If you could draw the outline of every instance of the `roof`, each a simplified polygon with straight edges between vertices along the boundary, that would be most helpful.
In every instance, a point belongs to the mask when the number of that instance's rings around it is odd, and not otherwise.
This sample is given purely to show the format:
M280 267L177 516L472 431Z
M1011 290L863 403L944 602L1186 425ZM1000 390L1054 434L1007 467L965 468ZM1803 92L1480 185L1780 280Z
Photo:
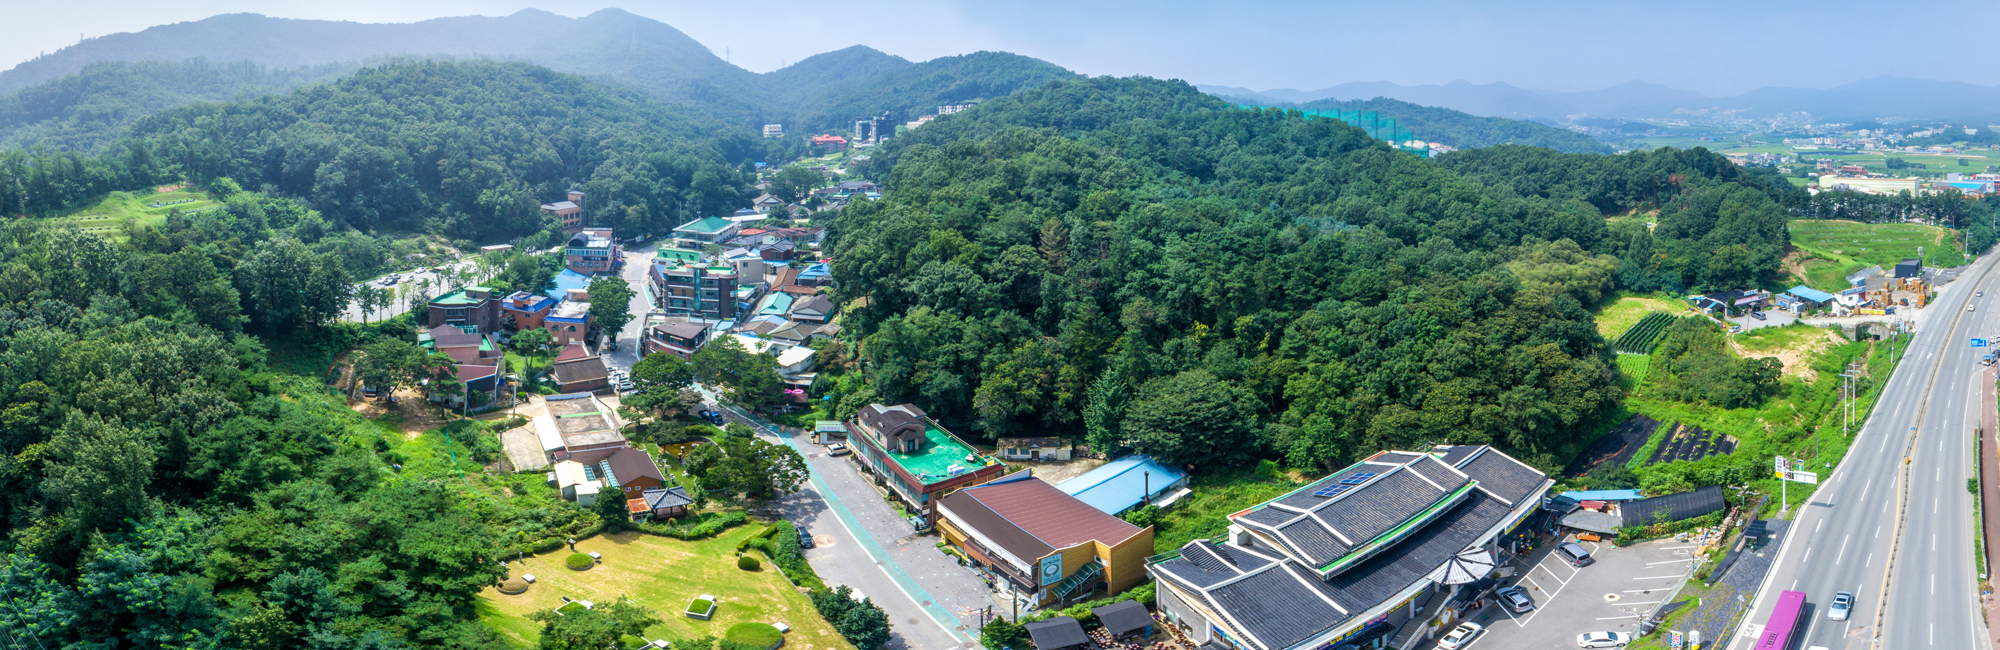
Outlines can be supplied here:
M824 295L816 294L801 301L795 302L791 309L791 313L797 313L802 311L809 312L822 316L828 316L832 314L834 309L834 304L832 300Z
M1827 302L1836 298L1833 294L1801 285L1788 290L1787 293L1802 298L1816 302Z
M1030 636L1035 648L1046 650L1088 645L1089 640L1078 621L1068 616L1060 616L1046 620L1028 623L1025 627Z
M558 202L541 205L543 210L557 211L564 210L576 209L580 207L575 202L566 200Z
M1118 459L1063 482L1056 487L1065 493L1071 495L1103 512L1113 514L1123 512L1149 497L1186 478L1188 474L1178 469L1163 465L1146 455L1134 454Z
M675 232L690 232L704 234L713 234L723 231L734 223L722 217L710 216L702 219L690 222L675 228Z
M586 291L591 280L590 276L565 268L556 275L554 282L555 288L544 294L562 301L567 299L569 291L573 290Z
M594 356L579 359L554 363L551 370L558 384L574 384L604 379L608 378L608 373L605 365L601 358Z
M619 484L628 485L638 478L650 478L665 484L665 478L649 454L642 450L627 446L618 449L602 461L608 465Z
M1275 541L1288 554L1321 573L1337 573L1375 553L1465 499L1475 486L1471 477L1428 454L1385 451L1277 499L1229 517L1232 521Z
M655 331L665 336L687 339L699 340L709 329L709 324L697 322L682 322L654 326Z
M1098 510L1064 493L1025 470L987 483L958 490L945 498L940 505L1020 560L1032 562L1057 550L1093 541L1114 545L1142 532L1142 528Z
M781 292L769 293L756 309L756 315L782 315L790 312L795 298L792 294Z
M1105 606L1091 609L1105 629L1114 636L1144 629L1154 623L1144 605L1135 600L1124 600Z
M838 421L823 421L815 421L815 432L829 432L846 433L848 430L845 424Z
M1682 520L1721 511L1727 507L1721 486L1711 485L1688 492L1649 498L1623 504L1620 509L1624 526L1640 526Z
M586 358L591 356L581 343L572 343L565 346L554 362L558 363Z
M687 493L684 487L676 486L672 487L647 489L643 492L642 497L649 509L655 509L690 505L694 503Z
M1569 499L1579 502L1588 500L1595 501L1629 501L1643 498L1639 490L1626 490L1571 491L1562 493L1560 497Z
M490 299L470 297L467 291L485 291L490 295L491 290L484 287L466 287L442 295L430 301L430 304L443 305L475 305Z

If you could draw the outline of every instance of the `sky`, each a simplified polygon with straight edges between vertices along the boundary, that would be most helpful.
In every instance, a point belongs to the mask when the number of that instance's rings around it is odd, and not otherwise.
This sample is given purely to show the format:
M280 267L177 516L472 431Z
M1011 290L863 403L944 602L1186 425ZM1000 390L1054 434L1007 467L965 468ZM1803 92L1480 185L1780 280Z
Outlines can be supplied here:
M261 0L0 0L0 14L19 27L0 40L0 69L75 43L79 36L97 36L240 11L287 18L393 22L472 14L505 15L530 7L574 17L613 6L672 25L748 70L764 73L810 55L860 44L915 61L982 50L998 50L1033 56L1089 75L1140 75L1262 90L1281 88L1311 90L1357 80L1435 85L1460 80L1559 91L1589 90L1640 80L1722 97L1768 86L1824 88L1881 75L2000 85L2000 67L1986 65L1978 27L2000 20L2000 3L1897 2L1891 11L1880 1L1761 2L1686 0L1680 2L1396 0L1366 2L1094 2L1087 0L949 0L693 2L649 0Z

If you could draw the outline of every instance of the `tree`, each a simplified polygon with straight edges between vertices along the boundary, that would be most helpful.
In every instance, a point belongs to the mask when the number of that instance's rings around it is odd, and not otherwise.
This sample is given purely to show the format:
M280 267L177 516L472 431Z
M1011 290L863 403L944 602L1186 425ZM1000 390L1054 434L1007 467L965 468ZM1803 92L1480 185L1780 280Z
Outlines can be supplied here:
M776 359L772 355L749 353L735 337L725 336L710 342L694 354L692 361L694 376L699 382L723 388L722 393L727 400L753 410L761 409L774 404L782 398L783 378L778 374Z
M682 395L689 392L694 380L694 365L670 353L657 352L647 356L632 367L630 376L637 390L623 398L622 404L644 412L650 412L656 417L662 417L671 411L688 407ZM696 399L699 404L698 393Z
M824 178L820 173L803 167L790 166L781 170L773 176L770 182L770 193L788 204L802 201L809 196L811 191L824 183Z
M1024 626L1001 617L997 617L980 629L980 640L982 645L989 650L1025 650L1031 647L1030 638Z
M1229 465L1242 463L1255 457L1263 449L1254 432L1254 398L1243 389L1221 380L1208 371L1198 369L1152 380L1143 386L1138 397L1128 408L1122 427L1133 448L1170 465L1206 464Z
M608 488L599 492L593 504L593 511L604 521L608 524L629 522L631 517L627 501L621 491Z
M1092 452L1104 454L1108 457L1125 446L1120 428L1130 396L1129 390L1115 366L1103 374L1091 386L1083 416L1086 427L1086 439Z
M355 362L356 373L364 385L390 394L400 388L414 386L423 376L427 354L420 348L409 342L399 339L385 338L361 348Z
M126 520L146 512L150 501L147 490L158 454L152 440L140 431L73 410L64 424L50 439L47 451L49 458L40 489L80 530L87 532L119 529Z
M613 276L595 278L589 285L588 290L590 301L589 317L592 323L602 332L615 340L625 325L631 321L633 317L630 311L630 305L635 293L624 279Z
M885 612L869 599L854 600L851 587L844 585L835 588L814 590L809 595L809 599L821 616L827 620L851 643L861 650L874 650L887 643L890 637L889 623Z
M515 352L524 356L532 356L540 353L553 339L553 335L543 327L534 329L522 330L512 335L508 343Z
M296 239L281 238L262 242L237 268L237 288L246 299L253 320L272 332L323 325L338 317L349 303L354 288L341 261L330 254L314 254Z
M465 396L465 386L457 377L457 362L448 355L441 353L432 353L423 359L420 373L431 380L430 393L433 397Z
M809 470L802 456L793 448L748 435L728 435L714 440L717 444L700 446L690 453L684 464L688 472L699 479L711 492L726 489L728 493L742 494L748 498L763 500L796 491L807 480Z
M534 612L529 618L543 623L538 649L543 650L602 650L615 644L621 636L644 634L645 628L662 622L652 612L628 598L622 596L614 602L560 614L546 610Z

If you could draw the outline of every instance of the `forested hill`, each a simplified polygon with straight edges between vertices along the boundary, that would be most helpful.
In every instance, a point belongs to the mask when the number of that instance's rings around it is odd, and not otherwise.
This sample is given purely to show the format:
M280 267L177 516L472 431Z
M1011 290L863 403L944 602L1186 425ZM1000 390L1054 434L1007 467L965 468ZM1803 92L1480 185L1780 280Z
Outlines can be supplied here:
M1587 135L1527 121L1496 117L1483 117L1447 108L1426 106L1398 100L1378 97L1366 100L1319 100L1296 106L1306 110L1331 111L1371 111L1395 120L1398 126L1409 130L1419 140L1439 142L1459 148L1475 148L1506 144L1534 146L1562 152L1607 154L1613 152L1610 146Z
M1097 78L1026 90L935 122L884 146L879 155L890 168L885 200L847 207L831 231L841 297L869 299L847 313L869 382L839 396L843 411L874 401L909 401L986 440L1027 431L1080 435L1098 450L1137 449L1172 463L1229 464L1273 456L1299 466L1335 467L1377 450L1437 441L1501 444L1545 466L1616 400L1616 374L1586 310L1629 279L1681 288L1762 284L1776 279L1786 212L1766 189L1725 176L1726 161L1706 151L1564 158L1582 176L1632 163L1679 180L1529 195L1483 172L1465 173L1396 151L1343 123L1280 110L1235 108L1180 82ZM1610 228L1594 200L1616 192L1614 204L1662 210L1658 239L1642 226Z
M501 60L523 61L644 90L654 98L746 128L780 122L792 135L844 129L856 119L888 112L894 121L910 121L942 104L1001 96L1017 89L1075 76L1056 65L1017 55L983 52L916 63L859 46L811 57L790 67L759 75L735 66L671 26L620 10L606 9L575 19L530 9L503 17L455 17L404 24L369 24L272 18L251 14L233 14L91 39L0 73L0 96L20 94L0 101L0 144L14 131L23 145L42 134L61 135L44 144L85 149L114 139L131 120L173 105L282 91L391 57L410 59ZM152 62L136 66L102 68L108 62ZM8 114L8 101L23 107ZM209 69L226 65L226 76Z

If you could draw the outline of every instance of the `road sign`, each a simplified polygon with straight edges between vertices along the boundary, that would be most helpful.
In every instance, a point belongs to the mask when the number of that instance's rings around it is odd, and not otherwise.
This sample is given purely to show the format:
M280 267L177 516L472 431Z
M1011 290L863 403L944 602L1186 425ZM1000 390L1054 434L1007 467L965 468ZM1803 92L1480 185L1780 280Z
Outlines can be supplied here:
M1677 630L1671 632L1671 638L1670 645L1673 650L1681 650L1684 646L1683 633Z
M1780 456L1775 458L1775 472L1778 479L1784 479L1788 469L1785 457Z
M1792 471L1787 474L1786 480L1816 485L1818 481L1816 472L1800 471Z
M1982 348L1987 347L1988 343L1986 339L1980 338L1974 338L1969 340L1972 348Z

